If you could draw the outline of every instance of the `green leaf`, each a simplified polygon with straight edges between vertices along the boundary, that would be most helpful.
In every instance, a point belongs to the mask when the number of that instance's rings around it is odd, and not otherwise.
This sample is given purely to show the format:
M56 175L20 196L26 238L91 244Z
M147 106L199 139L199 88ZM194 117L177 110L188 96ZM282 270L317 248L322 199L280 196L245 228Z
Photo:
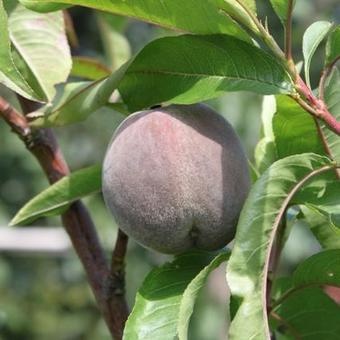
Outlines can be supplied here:
M43 99L28 83L15 65L11 51L11 45L8 28L8 17L4 7L4 3L3 0L0 0L0 30L1 34L0 55L0 82L4 85L22 96L32 100L42 101ZM7 0L5 4L8 4Z
M54 13L46 15L40 14L26 9L15 1L0 0L0 29L3 34L0 50L1 61L0 66L0 81L5 85L21 95L30 99L40 101L49 101L54 97L56 84L65 81L70 71L71 65L71 58L64 28L64 23L62 13Z
M31 123L32 126L37 127L41 127L62 126L78 122L86 119L91 114L103 106L106 105L112 93L117 87L129 64L125 64L119 69L107 78L93 82L84 82L70 83L59 89L59 95L56 96L51 105L47 105L38 111L28 115L29 118L34 119Z
M332 235L336 238L340 238L340 206L339 202L340 182L335 176L335 172L330 172L328 175L321 176L317 179L312 181L306 186L295 196L293 200L295 204L302 204L323 216L323 218L315 216L315 213L311 215L316 218L314 222L313 220L311 225L323 223L325 228L329 228L332 229ZM335 232L337 235L334 234L334 230Z
M164 2L157 0L129 0L121 1L103 0L99 1L87 0L61 0L57 2L84 6L115 14L132 17L144 21L178 31L179 30L184 32L200 34L223 33L232 35L245 40L249 40L249 36L231 19L222 14L220 8L224 0L173 0ZM49 0L37 0L38 3L49 3Z
M312 207L300 206L304 216L304 219L310 228L312 232L321 245L325 249L340 249L340 238L339 231L333 224L329 223L329 218L316 209Z
M247 90L263 94L290 93L292 89L291 79L282 66L276 59L259 48L227 35L215 35L205 36L183 35L182 36L161 38L150 43L138 54L130 66L119 87L123 99L132 110L139 109L164 102L169 102L181 104L189 104L213 98L227 91Z
M336 68L333 72L331 76L328 80L326 84L325 95L325 101L327 105L329 110L338 121L340 120L340 71ZM340 164L340 140L339 136L334 133L327 127L323 126L323 130L328 144L332 154L333 159Z
M338 25L332 32L329 37L327 41L326 48L326 61L325 59L326 64L328 64L332 62L337 59L340 55L340 25Z
M64 26L64 20L61 12L46 14L41 14L29 10L17 3L9 13L9 31L12 44L19 56L25 63L26 72L31 74L26 79L34 89L39 88L36 92L41 92L46 101L51 101L55 94L55 85L66 81L71 69L72 62Z
M172 263L168 263L159 268L152 270L145 279L143 284L137 293L136 300L133 310L129 317L124 330L124 340L147 339L175 339L177 334L180 340L187 339L187 333L188 325L195 301L199 292L211 271L218 267L220 264L228 259L230 253L223 253L218 255L212 261L211 254L204 252L191 252L177 256Z
M299 265L295 271L293 275L293 288L304 287L312 285L316 285L321 286L323 285L340 286L340 249L333 249L331 250L327 250L316 254L310 257Z
M240 301L240 306L231 324L229 332L230 340L248 339L261 340L270 338L267 317L266 294L266 285L270 255L276 233L279 227L280 221L286 210L292 197L309 179L333 168L331 161L324 157L313 154L301 154L287 157L272 164L268 169L253 186L242 210L237 229L233 251L227 269L227 279L232 295ZM247 328L243 325L247 319Z
M339 197L340 189L340 182L337 178L332 181L328 181L324 180L317 181L314 186L314 181L297 195L297 200L298 199L300 203L304 202L315 206L322 211L326 211L330 214L340 214L340 201Z
M127 25L128 21L126 17L121 17L107 13L102 12L98 12L96 17L97 17L98 26L99 28L107 61L110 63L112 70L116 70L122 65L130 59L131 55L131 50L130 45L128 40L124 34L124 29Z
M255 1L251 0L224 0L224 4L221 7L223 11L231 17L235 19L236 21L241 23L252 31L258 35L259 31L253 20L251 16L248 12L252 12L255 17L256 15L256 5Z
M255 149L255 160L256 166L259 172L262 173L273 163L278 159L273 130L273 118L276 111L276 100L275 96L264 96L262 105L261 120L262 121L261 128L261 135L262 137L258 143Z
M263 173L272 164L277 160L278 160L277 151L276 147L275 142L267 137L263 137L258 143L255 149L255 156L256 166L259 172L259 173Z
M292 99L286 96L277 96L277 111L273 120L273 127L278 156L280 159L291 155L310 152L324 155L324 149L317 132L316 125L313 118Z
M19 2L27 8L33 11L44 13L56 11L68 8L71 5L55 3L52 2L44 4L34 0L19 0Z
M200 271L200 273L191 281L187 287L184 292L180 303L178 324L177 328L179 340L187 340L188 336L188 331L190 318L193 313L194 307L195 302L201 289L206 282L208 275L222 263L228 260L230 255L229 253L222 253L213 259L210 264Z
M101 166L95 165L72 173L68 176L64 177L57 182L46 189L29 201L26 205L22 207L10 223L12 225L27 224L43 216L47 216L59 214L65 210L73 202L81 198L101 190Z
M289 1L285 0L270 0L270 1L275 12L281 21L284 26L286 25L288 13L289 5ZM294 0L293 2L293 6L294 6L296 1Z
M333 27L332 23L325 21L318 21L309 26L304 34L303 39L303 52L305 64L304 63L305 71L305 75L308 86L311 87L310 80L310 67L312 58L317 48Z
M91 80L97 80L109 76L111 70L107 66L103 64L99 61L93 58L86 57L82 57L78 56L72 58L73 63L72 64L71 76L73 76Z
M279 330L284 333L291 336L289 339L327 340L336 340L339 338L340 328L340 307L325 294L321 288L311 287L302 290L290 296L275 312L286 322L278 325L281 326Z

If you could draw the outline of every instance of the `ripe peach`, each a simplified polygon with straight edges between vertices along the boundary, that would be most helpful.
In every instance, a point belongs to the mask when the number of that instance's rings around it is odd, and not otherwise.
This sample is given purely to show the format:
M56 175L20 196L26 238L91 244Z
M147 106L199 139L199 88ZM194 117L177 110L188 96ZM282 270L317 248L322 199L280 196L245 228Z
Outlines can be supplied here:
M122 230L138 242L146 247L165 253L174 254L194 248L213 250L223 247L233 239L238 217L249 189L250 182L246 157L239 140L232 127L219 115L209 107L201 104L193 105L172 105L147 111L138 112L128 117L116 131L106 153L103 169L103 194L107 205Z

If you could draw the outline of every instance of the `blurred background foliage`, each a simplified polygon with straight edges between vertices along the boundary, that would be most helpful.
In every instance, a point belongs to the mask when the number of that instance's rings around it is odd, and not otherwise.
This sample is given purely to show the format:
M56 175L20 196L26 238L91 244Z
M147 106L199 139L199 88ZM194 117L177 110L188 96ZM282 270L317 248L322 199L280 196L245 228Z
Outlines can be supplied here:
M56 339L109 339L109 335L96 307L80 263L71 248L67 251L55 253L16 252L0 250L0 340ZM73 20L78 42L74 38L72 54L97 58L113 70L148 42L161 36L175 33L133 20L91 11L85 8L75 7L68 11ZM20 140L0 120L0 228L5 228L16 211L26 202L45 187L47 183L36 162L24 148ZM63 151L72 171L102 160L113 131L124 117L121 113L103 108L83 123L56 130ZM191 325L190 339L207 340L224 339L226 300L224 280L224 267L213 274L207 287L199 299ZM250 93L230 93L209 103L230 121L239 134L250 160L259 137L260 127L261 97ZM294 16L294 54L296 62L301 60L301 40L304 30L313 22L319 20L331 20L340 23L340 4L338 0L297 0ZM129 305L133 305L136 290L149 270L154 266L168 260L166 256L151 252L130 241L127 259L127 297ZM297 263L320 248L304 225L299 224L294 226L282 258L281 273L289 273ZM114 245L117 228L104 206L101 195L95 195L84 200L91 212L108 255ZM258 4L261 15L268 18L272 34L281 42L283 38L282 30L267 1L260 0ZM323 52L321 48L314 60L312 78L315 86L323 64ZM54 226L61 227L58 217L40 220L37 225L48 227ZM0 94L16 105L15 98L4 88L0 87Z

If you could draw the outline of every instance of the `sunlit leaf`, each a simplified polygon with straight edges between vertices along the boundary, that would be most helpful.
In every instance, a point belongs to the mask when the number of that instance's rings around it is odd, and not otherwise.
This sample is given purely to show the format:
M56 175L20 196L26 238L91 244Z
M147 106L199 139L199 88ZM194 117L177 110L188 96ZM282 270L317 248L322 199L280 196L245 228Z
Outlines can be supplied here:
M273 130L273 118L276 111L276 100L275 96L264 96L262 105L261 120L262 121L261 128L261 138L257 145L255 149L255 160L258 171L262 173L273 163L278 159Z
M183 36L161 38L150 43L138 54L130 66L119 87L120 92L124 100L132 110L136 110L164 102L169 102L181 104L189 104L216 97L227 91L247 90L263 94L289 93L293 90L291 80L282 65L270 55L258 48L227 35L211 35L207 36L181 35Z
M123 77L128 64L126 64L107 78L93 82L83 82L69 83L59 89L59 93L50 105L46 105L38 111L31 114L28 117L32 119L31 125L37 127L62 126L70 124L84 120L91 114L108 103L109 99L113 92L117 87L122 77Z
M42 13L44 13L56 11L68 8L71 5L55 3L52 2L44 4L34 0L19 0L19 2L27 8L34 11Z
M249 37L234 21L223 14L220 9L221 0L173 0L169 1L149 0L129 0L121 1L103 0L99 1L87 0L59 0L58 2L88 7L115 14L131 17L154 24L178 31L179 30L184 32L201 34L218 33L223 33L236 36L240 39L244 39L249 41ZM38 3L49 3L49 0L37 0Z
M66 80L71 68L71 59L70 52L66 37L62 13L40 14L27 9L15 1L4 0L4 4L8 15L8 23L5 17L6 13L3 11L1 20L2 43L0 48L2 55L0 66L0 81L16 92L28 98L43 101L49 101L55 96L55 85Z
M26 79L31 84L36 82L40 89L47 101L51 101L55 94L55 85L66 81L70 71L72 62L65 32L63 16L61 12L46 14L41 14L28 10L21 5L17 5L9 12L9 29L11 41L18 54L23 60L32 76Z
M259 33L258 29L249 13L250 11L256 18L256 5L255 1L251 0L224 0L224 4L221 7L225 13L229 15L237 21L241 23L247 27L255 33Z
M304 34L303 39L303 48L304 62L305 60L304 67L306 80L309 87L311 87L310 80L310 71L311 61L314 54L316 50L320 44L330 31L332 27L332 23L325 21L318 21L309 26Z
M267 275L270 255L274 239L282 218L294 194L310 179L333 168L333 164L327 158L313 154L301 154L287 157L272 164L253 186L244 206L238 224L234 247L227 270L227 279L234 299L239 300L239 307L231 324L229 332L229 340L250 339L257 339L261 340L270 338L267 317L266 294ZM247 327L243 326L247 319Z
M101 191L101 166L96 165L91 167L76 171L69 175L64 177L60 180L43 191L32 199L20 209L10 223L12 225L27 224L43 216L47 216L59 214L65 210L71 203L83 197Z
M34 90L28 83L15 65L13 59L11 51L11 45L8 28L8 17L4 7L4 3L3 0L0 0L0 37L1 41L0 48L0 82L17 93L29 99L36 100L43 100L44 98L40 95L34 91Z

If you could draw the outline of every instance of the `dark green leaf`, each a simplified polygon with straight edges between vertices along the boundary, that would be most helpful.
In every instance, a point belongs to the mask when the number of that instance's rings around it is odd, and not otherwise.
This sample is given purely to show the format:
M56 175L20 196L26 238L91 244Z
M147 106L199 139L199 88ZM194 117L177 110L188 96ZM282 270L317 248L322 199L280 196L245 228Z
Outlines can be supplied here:
M312 287L304 289L292 295L275 311L281 318L284 322L280 323L278 328L280 332L291 336L291 339L325 340L338 340L340 332L340 307L325 294L321 288Z
M63 211L73 202L83 197L99 191L101 190L101 168L98 164L75 172L63 178L43 191L32 199L23 207L19 211L10 223L11 225L26 224L31 222L43 216L47 216L59 214Z
M269 339L269 329L266 312L266 285L269 260L274 238L279 226L281 219L287 208L292 197L309 179L331 169L334 165L326 158L315 154L302 154L288 157L280 160L271 165L268 169L253 186L244 206L238 224L234 247L227 270L227 279L233 296L241 302L240 306L230 326L230 340L249 339ZM243 325L247 319L247 328Z
M134 308L128 319L124 332L124 340L149 339L175 339L177 334L181 340L187 339L187 333L188 325L195 301L199 291L204 284L210 272L228 259L230 253L223 253L212 259L211 254L203 252L190 252L178 256L172 263L168 263L159 268L154 269L149 273L137 294Z
M325 285L340 286L340 249L333 249L321 252L312 256L299 265L295 271L293 275L293 288L310 286L311 285L318 285L320 286Z
M275 141L279 158L283 158L290 155L311 152L320 154L324 154L324 149L317 132L316 125L313 118L305 111L292 99L286 96L277 96L277 111L273 120L273 129L275 137Z
M182 36L162 38L152 42L143 49L136 57L130 66L119 87L121 93L124 100L132 110L144 108L158 103L167 102L186 104L197 102L215 97L227 91L249 90L262 94L290 93L292 89L291 80L281 64L263 50L227 35L196 36L192 35L182 35Z

